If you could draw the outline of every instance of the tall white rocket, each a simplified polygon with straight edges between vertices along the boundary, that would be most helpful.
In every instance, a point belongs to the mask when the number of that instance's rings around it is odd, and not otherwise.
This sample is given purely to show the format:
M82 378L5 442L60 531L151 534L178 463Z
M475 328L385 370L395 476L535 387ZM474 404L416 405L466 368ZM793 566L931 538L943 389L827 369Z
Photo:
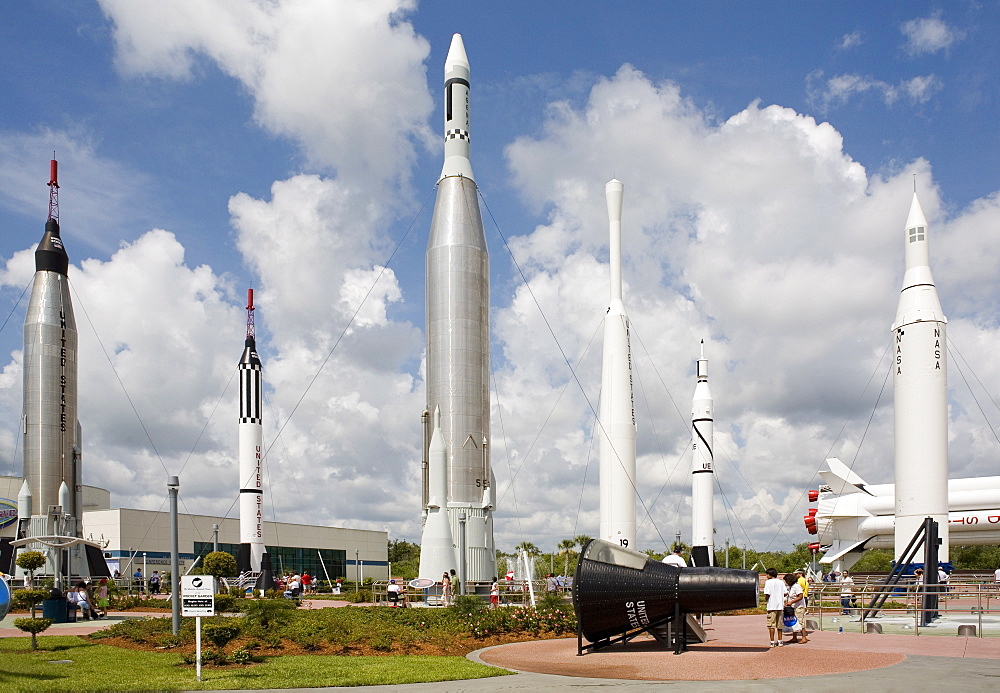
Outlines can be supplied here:
M636 429L632 383L629 322L622 299L621 246L621 221L624 184L614 178L606 186L606 198L609 220L610 303L605 317L601 397L599 410L600 538L624 547L635 547L636 521Z
M895 320L893 324L895 439L894 471L895 475L895 558L899 558L923 521L928 516L937 521L941 540L939 560L948 561L948 428L946 319L941 308L929 265L928 226L915 191L904 230L905 272Z
M692 407L692 564L699 567L714 565L714 461L713 446L714 424L714 403L708 382L708 369L702 340L700 357L697 362L696 383Z
M490 421L489 384L490 352L489 321L489 259L470 158L470 65L461 35L454 34L445 63L444 78L444 157L426 255L426 360L427 412L440 411L440 426L435 412L435 434L424 438L429 441L436 433L443 445L443 454L425 455L428 465L427 479L440 479L439 465L446 464L446 497L438 500L447 513L456 548L464 544L464 555L440 555L436 567L421 559L421 577L438 579L445 570L465 568L465 581L492 581L497 573L492 520L495 501L489 451ZM429 521L432 508L425 504L424 544L430 532L439 532Z
M247 332L244 350L239 363L240 389L239 447L240 539L238 562L240 571L261 572L262 558L265 550L263 527L264 519L262 461L263 449L262 420L262 364L256 351L254 319L253 289L248 289Z

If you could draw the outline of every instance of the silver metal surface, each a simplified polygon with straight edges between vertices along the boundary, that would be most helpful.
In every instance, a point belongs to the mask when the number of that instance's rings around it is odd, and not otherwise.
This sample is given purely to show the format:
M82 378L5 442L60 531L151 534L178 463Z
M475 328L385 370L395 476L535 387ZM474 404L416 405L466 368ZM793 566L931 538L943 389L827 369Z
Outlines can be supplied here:
M23 387L24 418L24 474L31 492L33 514L44 515L50 506L59 505L59 487L64 482L73 490L77 484L77 473L73 450L80 448L77 438L77 372L78 336L66 275L51 271L38 271L35 275L24 325ZM64 508L80 519L80 508Z
M448 500L452 503L481 503L490 483L489 454L482 449L489 436L489 261L474 182L463 177L449 177L440 181L426 258L427 344L427 411L441 408L442 430L448 451Z

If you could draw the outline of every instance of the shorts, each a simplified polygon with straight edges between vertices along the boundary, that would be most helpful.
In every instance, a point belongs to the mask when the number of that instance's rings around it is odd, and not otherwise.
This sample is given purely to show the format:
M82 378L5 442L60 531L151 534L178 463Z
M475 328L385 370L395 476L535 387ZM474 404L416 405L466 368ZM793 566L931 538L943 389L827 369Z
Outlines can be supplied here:
M499 595L490 594L490 603L493 604L498 604L499 602Z
M782 627L781 625L783 610L769 611L766 612L767 616L767 628L778 628Z

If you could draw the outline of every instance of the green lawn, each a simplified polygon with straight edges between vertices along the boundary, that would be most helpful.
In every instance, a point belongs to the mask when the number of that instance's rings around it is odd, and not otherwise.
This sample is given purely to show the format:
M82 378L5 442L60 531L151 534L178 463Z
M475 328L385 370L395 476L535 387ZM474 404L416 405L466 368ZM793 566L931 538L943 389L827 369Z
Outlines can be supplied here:
M0 691L146 691L253 689L399 684L481 678L508 674L505 670L479 665L461 657L409 656L360 657L316 656L284 656L269 658L266 662L245 667L203 668L201 684L196 680L194 667L181 665L181 655L174 653L149 653L90 643L74 636L43 636L38 638L40 650L31 651L29 638L0 638Z

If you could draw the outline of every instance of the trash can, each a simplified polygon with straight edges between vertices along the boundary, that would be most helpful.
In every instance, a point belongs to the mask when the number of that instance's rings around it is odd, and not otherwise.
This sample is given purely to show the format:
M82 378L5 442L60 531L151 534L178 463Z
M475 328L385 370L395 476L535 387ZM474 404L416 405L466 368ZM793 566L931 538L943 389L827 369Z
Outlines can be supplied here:
M64 597L52 598L47 599L42 602L42 616L51 620L55 623L65 623L68 621L67 614L67 599Z

